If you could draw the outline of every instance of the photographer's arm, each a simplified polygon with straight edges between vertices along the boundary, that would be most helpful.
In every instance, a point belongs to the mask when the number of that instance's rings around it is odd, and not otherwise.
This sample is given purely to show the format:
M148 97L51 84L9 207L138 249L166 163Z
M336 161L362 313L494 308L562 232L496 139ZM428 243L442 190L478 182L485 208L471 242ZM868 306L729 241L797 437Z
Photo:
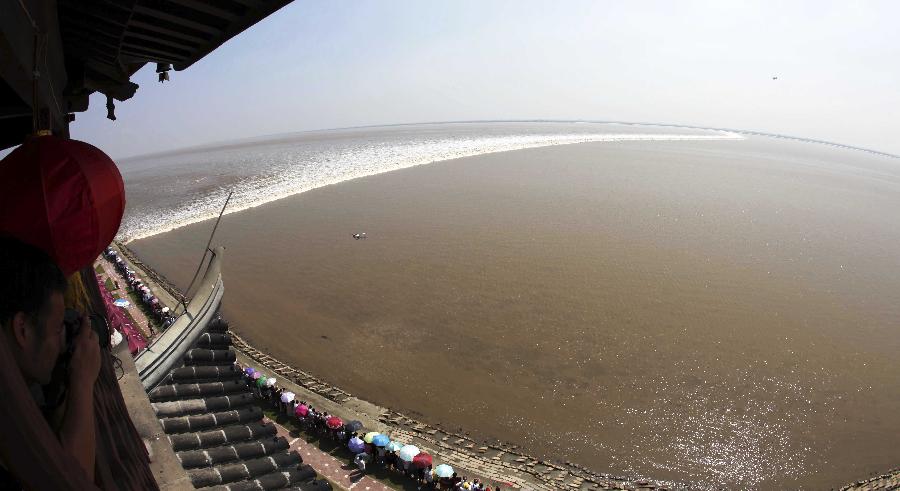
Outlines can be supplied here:
M92 480L94 476L96 441L93 405L93 388L100 369L100 351L98 339L87 318L83 318L79 332L74 342L75 347L70 366L68 393L65 414L60 431L60 440L64 449L78 461Z

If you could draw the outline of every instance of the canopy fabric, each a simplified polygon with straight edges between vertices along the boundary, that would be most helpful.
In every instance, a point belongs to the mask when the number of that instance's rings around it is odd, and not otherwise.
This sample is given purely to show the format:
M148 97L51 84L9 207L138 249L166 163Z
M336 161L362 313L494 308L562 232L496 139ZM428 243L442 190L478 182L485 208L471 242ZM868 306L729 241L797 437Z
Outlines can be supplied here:
M399 450L398 454L401 459L408 462L412 462L416 455L420 454L420 449L414 445L406 445Z
M363 424L357 420L351 420L344 424L345 431L350 432L354 432L358 431L363 428Z
M447 478L452 477L453 473L455 472L453 468L449 465L445 464L442 464L437 466L434 470L436 476L440 478Z
M432 456L425 452L421 452L413 457L412 462L414 465L420 468L425 468L431 466L433 462Z
M348 449L353 453L359 453L364 452L365 444L362 440L357 437L354 437L349 440L348 445Z

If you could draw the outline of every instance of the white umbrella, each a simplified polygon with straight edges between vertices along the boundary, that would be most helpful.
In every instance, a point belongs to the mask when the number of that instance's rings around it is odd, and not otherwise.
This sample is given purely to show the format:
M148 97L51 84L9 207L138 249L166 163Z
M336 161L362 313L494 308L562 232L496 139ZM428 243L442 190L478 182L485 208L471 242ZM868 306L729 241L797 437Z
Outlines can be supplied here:
M293 400L295 398L295 394L292 392L283 392L281 396L281 402L286 403Z
M406 445L400 449L399 453L399 457L404 461L411 462L414 458L414 457L420 453L420 449L414 445Z
M123 338L122 334L117 330L114 329L111 336L111 346L115 348L118 344L122 342Z
M163 307L161 311L164 313L168 313L170 310L170 308L168 307Z
M122 298L118 298L120 299L117 299L113 302L116 306L125 308L129 306L130 304L131 303L127 300Z
M272 377L268 378L267 377L266 384L269 387L273 387L276 383L276 378Z

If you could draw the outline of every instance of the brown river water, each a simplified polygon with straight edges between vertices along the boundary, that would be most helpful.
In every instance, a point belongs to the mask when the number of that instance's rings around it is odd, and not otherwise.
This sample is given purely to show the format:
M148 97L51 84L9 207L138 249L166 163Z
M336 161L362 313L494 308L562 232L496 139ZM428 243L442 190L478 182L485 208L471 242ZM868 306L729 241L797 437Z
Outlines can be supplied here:
M573 461L597 471L672 480L700 488L832 488L900 464L900 160L816 144L756 137L741 141L588 143L496 153L421 166L326 186L223 217L214 243L226 246L224 314L249 342L358 396L428 422L518 444L535 456ZM208 220L130 243L139 256L183 288L190 279L213 224ZM353 240L354 232L367 232L367 240Z

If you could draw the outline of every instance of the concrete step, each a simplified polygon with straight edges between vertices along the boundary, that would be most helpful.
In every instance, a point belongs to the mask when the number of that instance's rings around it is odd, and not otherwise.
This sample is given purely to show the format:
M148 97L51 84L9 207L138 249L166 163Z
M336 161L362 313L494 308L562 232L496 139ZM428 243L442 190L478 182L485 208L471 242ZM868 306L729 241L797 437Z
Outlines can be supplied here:
M223 396L152 403L151 405L159 418L163 418L178 417L220 411L234 409L252 404L257 400L250 392L241 393Z
M223 426L236 424L253 422L261 420L263 415L262 410L257 406L248 406L229 411L209 413L189 416L159 419L166 434L172 434L204 431Z
M151 402L161 402L184 399L193 399L242 393L248 391L246 383L242 380L229 380L231 381L187 384L178 384L162 385L155 388L148 393Z
M279 437L265 438L258 441L239 443L206 449L177 452L176 455L183 467L187 469L213 466L235 461L256 458L287 450L289 445L286 439Z
M287 470L300 470L295 479L310 479L315 477L315 472L309 465L300 467L302 460L298 454L293 452L281 452L260 458L208 468L190 470L188 473L194 486L199 488L254 479L276 471Z
M192 433L187 433L168 435L173 450L177 452L182 451L211 448L224 445L229 445L248 441L274 438L277 431L273 424L265 424L261 422L255 422L244 425L234 425L207 431Z

